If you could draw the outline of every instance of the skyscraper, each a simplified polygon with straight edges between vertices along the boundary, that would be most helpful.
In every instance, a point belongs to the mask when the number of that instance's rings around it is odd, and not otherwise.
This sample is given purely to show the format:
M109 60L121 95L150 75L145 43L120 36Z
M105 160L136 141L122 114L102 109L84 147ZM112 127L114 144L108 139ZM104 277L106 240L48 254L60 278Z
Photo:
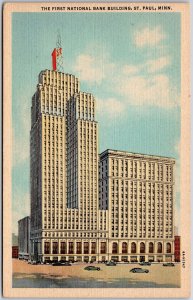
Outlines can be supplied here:
M80 92L79 81L75 76L69 74L65 74L56 70L51 71L45 70L40 73L36 92L32 98L31 119L31 223L31 251L32 257L40 259L46 254L64 254L67 252L70 254L89 254L89 252L96 255L97 250L98 224L98 125L95 119L95 100L92 94ZM75 237L80 239L73 243ZM52 65L56 66L55 61ZM96 260L96 256L92 259ZM89 260L87 256L85 259Z
M62 73L55 71L49 71L47 70L40 73L36 92L32 98L31 119L31 142L30 146L31 168L31 237L34 244L33 248L35 252L42 253L42 237L50 233L54 230L64 229L64 221L65 217L64 212L67 205L67 102L75 93L79 91L79 84L78 79L71 75Z

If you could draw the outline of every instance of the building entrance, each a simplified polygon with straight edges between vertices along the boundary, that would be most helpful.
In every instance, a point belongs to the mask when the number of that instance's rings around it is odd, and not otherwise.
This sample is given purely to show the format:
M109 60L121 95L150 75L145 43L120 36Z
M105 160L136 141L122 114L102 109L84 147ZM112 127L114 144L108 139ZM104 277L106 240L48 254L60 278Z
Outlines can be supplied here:
M172 260L172 256L170 255L166 255L165 258L166 263L167 262L171 262Z
M89 256L84 256L84 262L88 263L89 261Z
M116 262L120 261L119 260L118 256L112 256L111 259L112 261Z
M144 262L145 260L145 256L140 256L140 262Z

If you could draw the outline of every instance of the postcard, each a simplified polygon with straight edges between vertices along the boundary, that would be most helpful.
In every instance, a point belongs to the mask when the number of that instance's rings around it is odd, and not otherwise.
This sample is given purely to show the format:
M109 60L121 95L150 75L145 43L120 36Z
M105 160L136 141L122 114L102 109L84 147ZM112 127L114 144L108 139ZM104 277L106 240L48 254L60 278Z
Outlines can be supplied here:
M4 62L3 85L4 89L3 110L3 269L4 297L87 298L170 298L189 297L190 291L190 70L189 5L168 3L89 3L46 2L42 3L4 3L4 37L3 44Z

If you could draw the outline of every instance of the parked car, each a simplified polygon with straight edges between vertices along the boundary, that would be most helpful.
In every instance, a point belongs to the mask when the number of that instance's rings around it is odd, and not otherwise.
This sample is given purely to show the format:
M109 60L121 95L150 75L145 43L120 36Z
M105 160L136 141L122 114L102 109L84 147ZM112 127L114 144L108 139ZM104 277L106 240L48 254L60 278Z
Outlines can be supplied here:
M116 266L116 263L114 261L110 261L106 263L106 266Z
M62 266L62 264L59 260L58 262L54 262L53 261L52 266Z
M53 263L53 261L51 260L48 260L44 261L44 263L45 264L49 265Z
M84 270L93 271L98 270L96 271L100 271L100 267L90 266L88 266L84 268Z
M134 268L130 270L130 272L135 273L149 273L149 270L140 268Z
M62 263L66 263L67 261L65 260L61 260L58 262ZM69 262L70 261L68 261L68 262Z
M67 266L71 266L72 264L68 261L60 261L62 265Z
M71 266L71 263L68 261L60 261L52 263L53 266Z
M168 263L170 262L166 263L163 263L163 266L167 266L174 267L176 265L173 263Z
M151 266L151 263L149 262L140 262L139 265L144 266Z

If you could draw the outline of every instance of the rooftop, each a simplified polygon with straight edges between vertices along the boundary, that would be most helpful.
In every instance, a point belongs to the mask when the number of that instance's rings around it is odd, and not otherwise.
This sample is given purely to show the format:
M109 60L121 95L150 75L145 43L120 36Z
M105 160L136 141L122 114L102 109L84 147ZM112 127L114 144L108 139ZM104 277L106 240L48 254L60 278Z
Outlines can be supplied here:
M124 157L127 156L135 158L139 158L144 159L142 158L147 158L155 160L161 159L162 160L169 160L171 162L175 163L175 158L162 156L138 153L119 150L107 149L100 154L100 158L104 157L102 156L112 155L116 156L120 156Z

